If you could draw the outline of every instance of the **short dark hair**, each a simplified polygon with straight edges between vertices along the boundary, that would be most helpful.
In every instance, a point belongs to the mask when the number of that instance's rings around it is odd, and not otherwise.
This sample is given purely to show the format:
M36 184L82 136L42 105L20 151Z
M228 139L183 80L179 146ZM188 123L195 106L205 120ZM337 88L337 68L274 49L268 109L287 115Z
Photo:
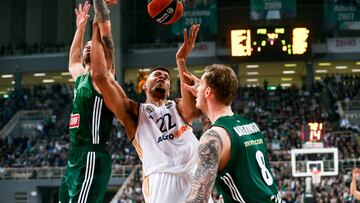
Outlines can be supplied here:
M228 106L230 105L234 98L236 94L238 86L238 81L237 77L235 73L231 68L224 65L218 64L212 64L214 65L207 66L204 71L204 76L207 86L213 89L216 100Z
M162 66L158 66L154 68L150 71L149 75L155 71L158 70L164 71L168 73L170 76L170 72L166 67Z

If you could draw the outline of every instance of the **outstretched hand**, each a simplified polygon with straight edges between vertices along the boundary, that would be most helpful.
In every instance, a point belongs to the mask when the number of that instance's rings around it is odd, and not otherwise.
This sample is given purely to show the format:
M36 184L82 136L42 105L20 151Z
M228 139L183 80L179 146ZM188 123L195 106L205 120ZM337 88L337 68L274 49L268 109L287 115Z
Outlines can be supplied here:
M89 11L90 5L87 0L86 0L83 8L81 2L78 7L79 8L75 8L76 20L77 29L85 29L87 21L89 17L88 13Z
M184 41L182 45L178 51L176 55L176 60L183 59L185 60L191 52L195 46L195 44L196 38L200 28L200 26L199 24L195 24L191 26L190 31L190 35L188 36L186 28L183 31L183 35Z
M185 77L191 81L192 81L193 86L192 84L191 86L184 83L182 83L182 86L186 89L191 92L194 97L197 97L197 89L200 84L200 79L196 77L196 76L189 72L185 72L183 73Z

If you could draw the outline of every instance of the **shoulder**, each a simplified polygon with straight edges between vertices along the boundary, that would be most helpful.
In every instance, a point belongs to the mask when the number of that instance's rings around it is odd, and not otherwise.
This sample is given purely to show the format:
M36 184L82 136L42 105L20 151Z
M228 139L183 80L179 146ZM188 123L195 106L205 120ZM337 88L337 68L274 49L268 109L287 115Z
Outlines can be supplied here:
M222 143L224 139L224 138L228 137L228 133L224 128L217 126L213 126L207 130L202 136L200 140L200 142L205 142L209 140L213 140L214 139L221 142Z
M75 88L77 88L81 85L79 84L83 84L85 80L87 75L85 74L81 74L77 76L75 80Z
M84 73L79 75L78 75L75 80L76 83L83 81L86 76L86 74Z

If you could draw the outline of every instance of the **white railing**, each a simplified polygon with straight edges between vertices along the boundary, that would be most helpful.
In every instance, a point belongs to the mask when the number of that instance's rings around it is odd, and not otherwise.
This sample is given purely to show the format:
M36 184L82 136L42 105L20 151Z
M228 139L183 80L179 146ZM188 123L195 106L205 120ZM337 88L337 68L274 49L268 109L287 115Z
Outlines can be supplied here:
M0 180L19 180L40 179L59 179L63 176L65 171L65 167L45 167L37 168L33 167L35 168L0 168ZM120 177L128 177L129 175L136 166L132 165L125 165L121 166L113 166L112 169L112 176L113 178Z
M348 110L352 111L350 110L360 110L360 100L352 100L348 102L346 102L342 101L341 104L342 107L344 111Z
M39 168L35 167L31 168L0 168L0 180L17 180L40 179L61 179L65 171L65 167L43 167ZM141 166L142 165L125 165L117 166L113 165L112 170L112 178L119 177L128 177L133 170ZM360 167L360 158L356 159L347 159L339 160L339 171L346 171L350 170L355 167ZM274 161L269 163L273 166L278 166L291 167L291 161ZM307 162L305 161L299 161L301 166L301 162Z

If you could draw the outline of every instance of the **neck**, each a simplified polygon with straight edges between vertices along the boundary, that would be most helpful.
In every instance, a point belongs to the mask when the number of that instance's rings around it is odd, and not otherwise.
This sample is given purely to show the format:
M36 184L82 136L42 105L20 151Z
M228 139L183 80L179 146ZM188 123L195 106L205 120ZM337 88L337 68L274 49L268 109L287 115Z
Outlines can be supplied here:
M167 98L163 99L158 99L151 96L147 96L147 98L145 102L145 103L149 103L153 104L157 106L161 106L164 105L167 100Z
M90 68L90 64L85 64L85 72L90 72L91 71Z
M214 104L208 103L208 107L206 111L207 112L205 112L212 124L219 118L223 116L229 116L234 115L233 111L231 110L231 106L227 106L222 104Z

